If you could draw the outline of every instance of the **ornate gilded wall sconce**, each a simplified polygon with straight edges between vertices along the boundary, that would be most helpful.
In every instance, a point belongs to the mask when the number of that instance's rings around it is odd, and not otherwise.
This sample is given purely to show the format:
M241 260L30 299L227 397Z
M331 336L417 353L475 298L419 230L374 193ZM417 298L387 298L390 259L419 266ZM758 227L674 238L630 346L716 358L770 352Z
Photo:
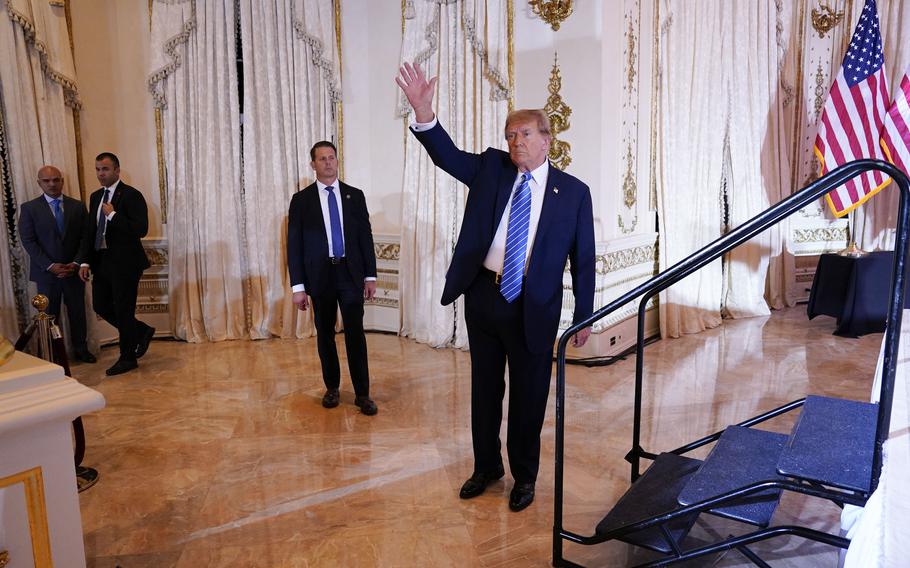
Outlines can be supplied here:
M813 8L811 14L813 27L818 33L820 38L824 38L825 34L834 28L843 20L844 15L843 11L838 12L826 5L820 4L818 8Z
M573 0L528 0L528 3L535 15L550 25L553 31L558 31L562 22L566 20L573 12Z
M544 109L550 119L551 133L551 144L548 157L555 166L562 170L566 169L572 160L570 156L571 144L557 139L558 134L567 130L570 126L568 118L573 111L562 99L560 94L561 86L561 76L558 64L558 56L554 53L554 61L548 87L550 94Z

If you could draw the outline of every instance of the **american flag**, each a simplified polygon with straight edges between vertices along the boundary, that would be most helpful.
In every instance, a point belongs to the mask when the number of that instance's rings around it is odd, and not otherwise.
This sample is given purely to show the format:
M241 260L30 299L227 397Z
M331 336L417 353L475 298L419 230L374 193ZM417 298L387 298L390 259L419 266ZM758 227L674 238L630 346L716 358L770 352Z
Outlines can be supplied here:
M908 66L885 120L882 135L881 143L888 160L910 176L910 66Z
M848 162L863 158L885 159L879 140L889 105L890 107L877 10L875 0L866 0L841 68L832 86L820 120L814 149L821 164L822 175ZM826 198L835 216L841 217L871 197L890 182L890 178L875 170L856 177L828 194Z

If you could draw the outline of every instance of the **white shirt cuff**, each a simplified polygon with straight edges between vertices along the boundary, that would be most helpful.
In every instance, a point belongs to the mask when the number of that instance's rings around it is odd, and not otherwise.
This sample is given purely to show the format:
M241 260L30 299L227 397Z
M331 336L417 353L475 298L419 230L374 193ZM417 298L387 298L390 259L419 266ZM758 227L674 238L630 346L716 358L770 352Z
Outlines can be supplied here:
M410 126L411 130L415 132L422 132L431 129L437 125L438 121L437 117L434 116L433 120L431 122L425 123L412 122Z
M116 211L112 211L109 215L106 216L106 219L108 222L112 220L116 213Z
M305 288L304 284L297 284L292 286L292 293L305 292Z
M365 283L367 281L376 281L377 279L377 277L365 277L364 279Z

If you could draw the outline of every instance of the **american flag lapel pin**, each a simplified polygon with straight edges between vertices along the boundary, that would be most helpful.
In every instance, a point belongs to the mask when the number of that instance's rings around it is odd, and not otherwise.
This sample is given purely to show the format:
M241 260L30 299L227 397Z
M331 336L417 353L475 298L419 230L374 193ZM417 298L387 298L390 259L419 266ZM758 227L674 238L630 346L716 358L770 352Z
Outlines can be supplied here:
M351 197L350 193L349 195L348 193L346 196L346 199L350 199Z
M554 194L558 194L559 192L558 188L556 187L554 187L553 190Z

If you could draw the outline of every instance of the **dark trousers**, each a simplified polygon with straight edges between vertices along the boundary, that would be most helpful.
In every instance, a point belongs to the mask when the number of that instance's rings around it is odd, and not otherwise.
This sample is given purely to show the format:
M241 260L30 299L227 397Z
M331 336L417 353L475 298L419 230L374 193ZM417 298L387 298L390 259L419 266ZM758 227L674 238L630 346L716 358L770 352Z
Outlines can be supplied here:
M340 385L340 368L335 340L335 327L337 319L337 311L340 306L344 330L344 336L349 370L356 396L369 396L369 377L366 341L363 326L364 302L362 285L354 283L345 265L343 263L330 266L330 285L318 295L312 297L318 349L326 389L338 389Z
M502 463L499 438L505 389L505 366L508 361L509 373L509 396L507 438L507 450L512 478L519 483L536 482L540 458L540 435L546 411L552 364L552 349L542 353L534 353L528 350L525 338L523 311L523 294L509 305L502 296L490 272L483 269L465 294L465 311L472 367L471 421L475 464L474 470L485 472L497 469Z
M135 318L138 287L142 272L117 270L104 251L99 253L99 260L93 270L92 297L94 311L107 322L118 329L119 335L120 358L124 360L136 360L135 350L138 340L149 326Z
M52 282L37 282L37 292L48 297L49 303L46 312L56 317L57 324L62 326L59 315L62 301L66 303L72 346L77 351L86 349L86 326L84 284L77 275L62 279L56 279Z

